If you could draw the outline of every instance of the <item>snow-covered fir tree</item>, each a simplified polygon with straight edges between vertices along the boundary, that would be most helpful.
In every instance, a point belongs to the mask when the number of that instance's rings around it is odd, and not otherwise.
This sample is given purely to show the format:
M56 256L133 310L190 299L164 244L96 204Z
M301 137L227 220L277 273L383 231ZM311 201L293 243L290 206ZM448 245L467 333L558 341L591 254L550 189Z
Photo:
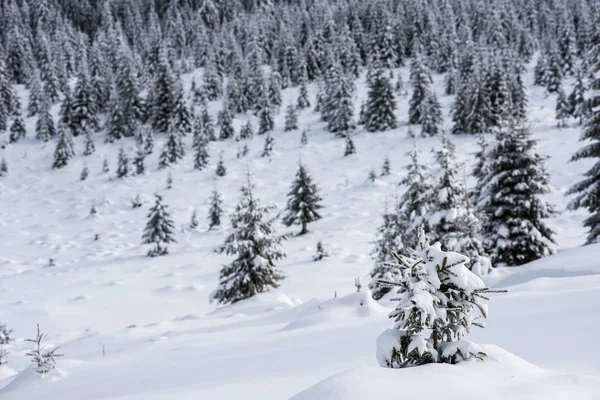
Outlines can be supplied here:
M424 106L423 103L431 94L431 89L432 79L423 62L421 54L417 54L413 59L411 63L410 74L410 82L413 89L412 95L409 104L409 124L418 124L423 123L422 110L430 106Z
M210 159L208 152L208 144L207 140L201 140L198 144L195 149L194 160L194 169L198 170L202 170L207 167Z
M179 162L185 155L181 137L177 132L171 131L168 136L163 149L159 158L159 168L165 168L171 165Z
M571 160L576 161L584 159L592 159L594 164L584 175L583 179L572 186L569 190L568 194L573 194L576 196L569 205L569 209L575 209L586 208L590 215L584 222L584 226L588 229L586 244L600 243L600 95L597 90L600 90L600 78L596 78L591 85L596 91L592 93L588 101L590 106L589 111L589 116L586 121L584 126L584 130L581 140L591 141L574 154ZM600 63L595 69L600 69ZM600 50L600 46L596 49Z
M398 184L407 188L399 200L397 212L398 216L398 222L401 227L400 230L403 234L403 243L406 248L412 249L416 248L417 243L416 241L418 228L422 226L425 230L429 231L429 226L426 217L429 213L431 209L430 199L433 183L431 177L431 173L428 167L420 162L421 154L418 149L416 139L412 150L409 154L411 161L405 168L407 172L405 177Z
M446 363L453 364L472 358L482 359L485 355L477 345L464 339L470 332L473 326L484 327L483 323L477 320L488 316L486 301L488 293L494 292L487 288L482 280L467 268L470 259L462 254L443 250L439 242L430 245L428 239L423 230L419 229L416 248L410 258L395 254L395 260L388 265L395 270L399 277L394 280L380 280L380 286L388 288L398 288L396 299L398 306L388 316L394 320L394 329L388 329L381 334L377 342L377 358L380 366L390 368L402 368L433 363Z
M86 163L84 163L84 165L82 169L82 171L80 175L80 179L81 181L85 181L89 176L89 170Z
M318 220L322 218L319 210L323 208L318 188L304 165L300 162L288 196L288 200L285 212L282 221L285 226L301 225L300 235L308 233L308 224Z
M12 122L10 128L9 142L14 143L18 141L26 136L26 132L25 123L22 116L21 111L21 105L17 98L15 98L13 106L14 108L12 115Z
M308 144L308 138L306 129L303 129L302 133L301 134L301 138L300 142L302 146L304 146Z
M273 151L274 139L269 133L265 138L265 140L262 153L261 152L261 157L266 157L270 158Z
M390 266L389 262L394 260L393 252L400 253L403 249L402 237L405 232L402 231L402 226L399 219L400 217L396 205L390 210L386 201L382 216L383 220L376 233L377 237L371 255L374 261L374 266L370 273L372 279L369 285L373 298L378 300L392 289L389 287L382 287L376 282L380 279L389 280L395 280L398 276L398 271Z
M90 131L86 131L83 155L87 157L95 153L95 145Z
M368 97L365 107L364 114L364 121L365 129L370 132L384 131L397 128L397 120L395 115L396 105L392 87L388 77L384 75L384 71L378 70L373 77L372 82L369 86Z
M344 157L349 156L356 153L356 150L353 139L351 133L346 136L345 144Z
M215 172L216 176L221 177L226 176L227 174L227 170L224 164L222 152L219 157L219 162L218 160L217 166Z
M441 106L434 92L428 94L421 102L420 119L422 127L422 135L436 136L442 128L442 120L443 122Z
M284 277L283 273L277 268L276 263L286 256L281 244L281 238L276 235L271 222L267 220L269 209L261 205L255 194L255 186L249 175L241 190L242 194L240 201L231 217L232 232L216 251L236 258L221 269L218 288L211 295L211 300L223 304L234 303L264 292L270 288L277 288Z
M390 160L388 156L387 155L384 159L383 166L382 164L381 176L389 176L391 173L391 164Z
M5 177L8 175L8 166L6 161L4 157L1 159L0 160L0 178Z
M56 130L53 118L50 111L50 104L46 101L42 103L42 105L36 123L36 139L46 142L48 141L56 136Z
M110 170L107 157L105 156L103 160L102 168L102 172L104 173L108 173Z
M161 256L168 254L168 244L176 242L174 238L174 225L166 205L163 205L161 196L155 193L155 204L152 206L148 215L148 220L142 238L142 244L148 244L153 245L148 252L147 255L151 257Z
M308 95L307 83L305 79L303 79L300 86L299 93L297 101L297 108L301 110L301 109L310 108L311 106L310 101Z
M194 230L198 228L199 223L196 210L194 209L191 216L190 221L190 229Z
M121 146L119 150L117 166L116 174L117 178L121 179L127 177L129 174L129 158L123 146Z
M60 357L63 355L56 352L60 349L56 347L49 349L43 343L47 338L47 334L40 333L40 328L38 323L37 328L37 336L33 339L25 339L25 341L34 344L34 348L24 355L31 357L31 362L36 365L36 372L43 375L55 369L56 367L56 358Z
M567 120L571 114L571 107L565 94L562 87L558 89L555 110L555 117L558 122L558 127L563 128L567 126Z
M137 146L136 153L134 158L133 159L133 164L135 167L135 174L137 175L141 175L145 174L145 163L146 151L141 146Z
M219 133L219 139L224 140L235 137L234 129L232 124L233 120L233 116L225 105L222 110L219 112L217 125L218 124L220 130Z
M581 70L582 69L578 69L575 75L576 79L574 84L573 89L568 98L569 105L572 117L578 120L580 124L584 122L589 113L589 104L586 99L585 95L587 88L585 84L583 74Z
M291 131L299 129L298 128L298 114L296 108L293 104L289 104L286 110L285 121L284 131L287 132Z
M247 139L252 139L254 136L254 129L252 125L251 121L248 120L241 128L240 131L240 139L244 140Z
M221 196L216 189L212 191L210 201L210 206L208 215L209 227L208 229L211 230L217 228L221 226L221 219L223 212L222 204L223 204Z
M496 131L496 142L486 153L487 172L481 179L483 183L478 208L484 213L483 224L484 243L490 254L495 265L517 266L554 253L554 233L543 220L555 214L554 207L539 197L548 192L548 177L544 165L544 157L533 151L537 141L531 138L531 134L524 122L507 124Z
M322 241L318 241L316 247L316 252L314 256L313 257L313 261L319 261L330 256L329 252L324 248Z
M68 165L70 159L75 155L73 142L70 133L63 127L59 125L57 143L55 148L54 157L54 161L52 167L54 169L59 169L64 167Z

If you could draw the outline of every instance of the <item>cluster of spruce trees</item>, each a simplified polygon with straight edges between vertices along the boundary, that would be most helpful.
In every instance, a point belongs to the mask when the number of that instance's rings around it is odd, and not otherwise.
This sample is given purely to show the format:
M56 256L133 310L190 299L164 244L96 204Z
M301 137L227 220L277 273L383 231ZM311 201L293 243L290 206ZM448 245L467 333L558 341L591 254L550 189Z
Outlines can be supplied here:
M193 166L200 171L209 165L208 143L215 140L244 139L254 137L253 117L259 122L255 133L266 137L262 155L270 158L274 145L274 119L285 108L285 132L298 129L298 111L314 106L330 132L345 139L345 155L354 154L353 132L361 124L368 133L397 128L396 96L410 94L408 124L419 125L422 135L439 135L442 143L435 152L436 169L425 168L415 149L406 182L407 192L386 214L381 234L395 249L410 248L415 229L421 225L448 249L459 249L481 266L489 255L494 263L518 265L551 252L552 233L541 221L555 211L538 197L548 189L542 156L536 154L526 121L525 65L539 52L533 73L534 83L557 95L557 117L561 123L571 116L585 123L584 139L592 141L573 157L600 159L599 79L600 57L600 6L594 0L509 0L487 3L476 0L378 0L374 1L296 2L265 0L107 1L39 0L33 7L25 0L10 0L0 5L0 132L8 132L8 142L18 142L26 136L26 118L35 118L35 139L55 143L54 169L64 168L75 155L74 137L84 137L84 156L92 156L98 137L110 143L136 143L132 155L121 144L116 172L118 178L145 173L145 158L154 151L154 134L166 137L158 158L160 169L182 161L186 153L185 137L192 136ZM475 190L467 191L444 128L439 100L440 95L454 95L451 132L455 134L494 133L495 139L478 153ZM597 163L571 191L576 197L571 207L590 210L588 244L600 239L600 169ZM365 70L369 91L355 115L356 81ZM167 252L163 236L149 232L144 239L155 244L154 256ZM166 212L158 199L150 217L160 229L170 230L169 222L156 223ZM293 104L282 105L281 90L297 86L298 98ZM434 92L432 74L444 74L443 94ZM395 69L410 63L410 80L405 84ZM189 84L181 77L201 67L201 77ZM320 87L314 105L308 95L308 84ZM564 78L576 79L571 94L564 94ZM376 250L378 261L390 255L387 243ZM222 177L228 172L220 156L215 173ZM236 133L232 121L241 115L247 121ZM208 103L218 101L221 106L217 115L210 115ZM27 104L22 104L21 87L28 89ZM240 158L249 152L246 144L237 152ZM8 166L2 161L0 175L7 174ZM89 172L85 166L80 178L87 179ZM108 160L104 160L103 172L109 172ZM251 182L246 183L246 192L252 192Z

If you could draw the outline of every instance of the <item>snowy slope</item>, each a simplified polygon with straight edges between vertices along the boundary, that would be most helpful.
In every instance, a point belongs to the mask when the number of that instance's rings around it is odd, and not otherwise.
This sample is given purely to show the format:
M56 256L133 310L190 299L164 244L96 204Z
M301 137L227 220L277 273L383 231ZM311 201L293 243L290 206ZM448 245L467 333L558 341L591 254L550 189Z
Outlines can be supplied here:
M375 366L374 343L380 331L391 326L386 317L391 304L371 302L366 294L351 295L355 276L365 283L372 264L369 253L385 198L395 196L412 141L407 134L407 98L400 98L397 114L401 125L397 130L373 135L359 130L355 139L358 154L342 158L344 143L324 130L317 114L307 109L300 114L301 127L310 128L309 145L300 147L300 131L283 133L283 112L275 119L275 154L271 161L260 157L264 138L259 136L249 142L250 154L244 159L236 159L237 148L232 141L210 144L211 166L203 172L193 171L191 154L172 169L174 188L166 190L167 171L157 171L158 150L147 161L148 175L119 180L114 177L119 144L108 145L96 139L97 153L90 157L77 156L65 170L51 171L53 146L28 139L3 149L10 175L0 181L0 320L13 328L16 341L8 358L13 371L22 371L28 366L26 337L34 336L36 322L66 356L58 361L62 374L43 382L30 370L0 381L2 399L19 400L36 398L68 400L230 398L285 399L329 376L351 368ZM548 222L556 230L559 247L566 250L555 256L509 271L498 271L488 280L493 286L508 287L511 293L493 298L488 328L473 333L475 342L496 344L541 367L600 374L600 344L587 332L594 332L600 307L600 267L596 260L600 246L577 247L584 242L583 211L565 212ZM235 207L244 173L249 167L257 182L257 196L280 212L300 158L306 164L322 191L324 202L323 219L309 226L310 234L284 242L288 257L280 264L287 277L279 290L219 310L208 302L209 293L216 287L219 268L228 258L210 253L226 237L227 219L222 231L207 232L204 219L196 232L187 228L194 208L201 219L207 214L210 191L216 187L223 195L226 214ZM530 120L542 154L550 156L547 165L554 191L546 197L562 211L567 203L563 193L590 164L566 162L578 146L579 127L557 130L554 118L554 98L544 98L543 89L530 87ZM169 256L150 259L140 241L153 192L162 193L179 230ZM475 137L451 137L468 175L476 146ZM386 153L392 161L392 175L372 183L366 179L371 168L379 171ZM311 261L317 240L322 240L333 256L320 262ZM216 180L214 169L221 150L229 174ZM438 139L429 137L418 142L426 157ZM448 127L451 97L440 97ZM108 175L100 173L104 154L108 157L112 170ZM140 192L144 207L132 210L130 202ZM85 160L91 173L87 181L78 181ZM284 105L296 97L296 88L284 91ZM91 219L88 212L94 202L99 214ZM356 105L366 95L360 83ZM76 139L76 149L80 155L84 141ZM56 258L56 267L47 268L49 257ZM163 138L157 138L156 149L161 150ZM247 119L236 118L236 129ZM293 231L278 225L280 233ZM28 119L30 133L35 120ZM402 70L405 82L409 71ZM129 150L133 142L123 142ZM213 103L213 114L220 105Z

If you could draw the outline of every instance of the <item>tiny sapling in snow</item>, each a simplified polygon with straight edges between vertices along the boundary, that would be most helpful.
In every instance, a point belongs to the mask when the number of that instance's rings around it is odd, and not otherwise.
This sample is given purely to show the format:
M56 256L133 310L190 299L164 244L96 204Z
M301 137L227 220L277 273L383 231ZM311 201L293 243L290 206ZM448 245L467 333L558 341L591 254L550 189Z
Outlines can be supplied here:
M27 339L24 341L34 343L35 347L25 355L32 357L32 362L37 365L36 371L40 374L45 374L56 368L56 362L55 358L64 356L61 354L57 354L59 346L49 350L41 343L47 338L47 334L40 333L39 323L37 326L37 334L35 339Z
M318 241L316 247L316 253L313 257L313 261L318 261L322 260L322 259L330 256L329 252L326 250L324 248L322 241Z
M395 261L388 263L399 271L395 280L379 280L380 285L386 287L398 287L397 308L388 315L395 321L394 328L383 332L377 340L377 360L382 367L401 368L432 363L448 363L453 364L472 358L482 359L485 355L477 345L463 339L470 331L472 326L485 327L479 319L486 318L488 314L486 293L504 292L487 288L482 280L467 268L469 259L461 254L442 250L439 241L431 245L421 227L418 231L418 244L411 257L405 257L394 253Z
M131 201L132 205L132 208L138 208L142 206L142 203L141 198L139 193L138 193L135 198Z
M4 350L3 346L1 344L0 346L0 367L1 367L7 364L9 362L6 360L6 356L10 353L8 351Z
M356 292L361 292L362 286L359 277L356 277L355 280L354 284L356 288Z
M6 325L1 323L0 324L0 345L7 344L8 344L13 340L10 336L12 332L12 330L8 329Z
M197 214L196 210L194 209L191 217L190 224L190 229L195 229L198 227L198 223Z

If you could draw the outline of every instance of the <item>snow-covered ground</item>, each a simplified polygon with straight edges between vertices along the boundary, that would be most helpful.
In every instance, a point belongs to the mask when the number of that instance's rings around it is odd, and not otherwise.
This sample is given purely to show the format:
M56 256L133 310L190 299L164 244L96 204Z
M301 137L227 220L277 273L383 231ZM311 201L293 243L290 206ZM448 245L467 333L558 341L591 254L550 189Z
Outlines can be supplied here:
M114 177L118 147L96 139L97 152L89 158L82 157L83 138L76 139L77 156L64 170L51 170L54 143L44 145L32 140L34 119L27 120L29 139L1 150L8 163L9 175L0 181L0 321L13 328L17 342L9 348L9 366L0 372L0 396L3 400L48 399L74 400L235 399L286 399L330 376L352 369L299 395L297 399L359 399L362 392L383 399L398 399L400 393L370 393L379 381L385 388L408 383L448 382L456 399L467 382L458 375L472 373L477 387L494 393L494 398L593 399L600 395L600 345L595 336L600 312L600 245L583 247L585 211L566 212L565 191L590 164L567 162L579 146L580 126L558 130L554 118L554 97L545 98L543 88L532 88L529 72L529 119L541 153L549 156L547 166L554 191L546 197L563 213L548 222L556 232L560 254L519 268L497 271L485 280L490 286L507 288L510 293L493 297L487 329L474 331L473 341L496 345L518 356L488 345L489 361L458 366L431 366L399 371L376 368L375 341L380 332L392 325L386 316L393 305L384 300L377 304L365 293L354 294L354 277L360 277L365 287L372 264L369 254L386 196L389 200L403 189L398 187L412 142L407 133L407 97L399 98L400 129L375 135L359 130L355 138L357 155L342 157L345 143L324 130L317 114L307 109L300 114L300 126L310 130L309 145L300 146L300 131L283 133L284 108L275 121L273 160L260 157L265 137L257 136L249 142L250 154L237 160L234 141L210 143L211 167L201 172L193 170L191 149L182 163L172 166L173 188L166 190L167 171L156 169L163 138L157 137L155 153L147 159L148 174L120 180ZM219 269L229 258L211 253L223 240L229 228L227 218L221 231L206 232L205 219L196 232L187 228L194 208L201 219L207 214L210 192L216 187L223 195L226 215L235 207L247 168L252 171L261 201L276 206L273 216L282 210L299 158L308 168L323 192L323 219L309 226L310 234L283 242L289 256L279 265L287 276L280 289L218 310L207 298L216 285ZM149 259L140 240L154 192L162 193L176 222L178 243L170 246L171 255ZM61 346L58 372L41 381L24 355L31 346L22 339L34 336L36 322L49 335L47 343ZM476 148L476 137L451 137L468 175ZM366 179L371 168L379 172L385 155L391 158L393 175L371 182ZM314 263L312 259L317 241L322 240L332 257ZM214 170L222 149L228 176L216 179ZM425 157L437 142L435 137L418 141ZM448 128L451 99L439 91ZM297 88L284 91L284 106L296 98ZM132 209L131 200L139 193L144 203L142 208ZM78 180L85 161L91 172L87 181ZM105 154L110 162L111 173L100 173ZM360 82L356 106L366 94ZM49 258L56 259L56 267L47 267ZM99 214L88 216L93 203ZM236 130L247 118L236 118ZM278 225L280 233L296 231ZM124 142L129 151L134 142ZM402 71L405 82L409 71Z

